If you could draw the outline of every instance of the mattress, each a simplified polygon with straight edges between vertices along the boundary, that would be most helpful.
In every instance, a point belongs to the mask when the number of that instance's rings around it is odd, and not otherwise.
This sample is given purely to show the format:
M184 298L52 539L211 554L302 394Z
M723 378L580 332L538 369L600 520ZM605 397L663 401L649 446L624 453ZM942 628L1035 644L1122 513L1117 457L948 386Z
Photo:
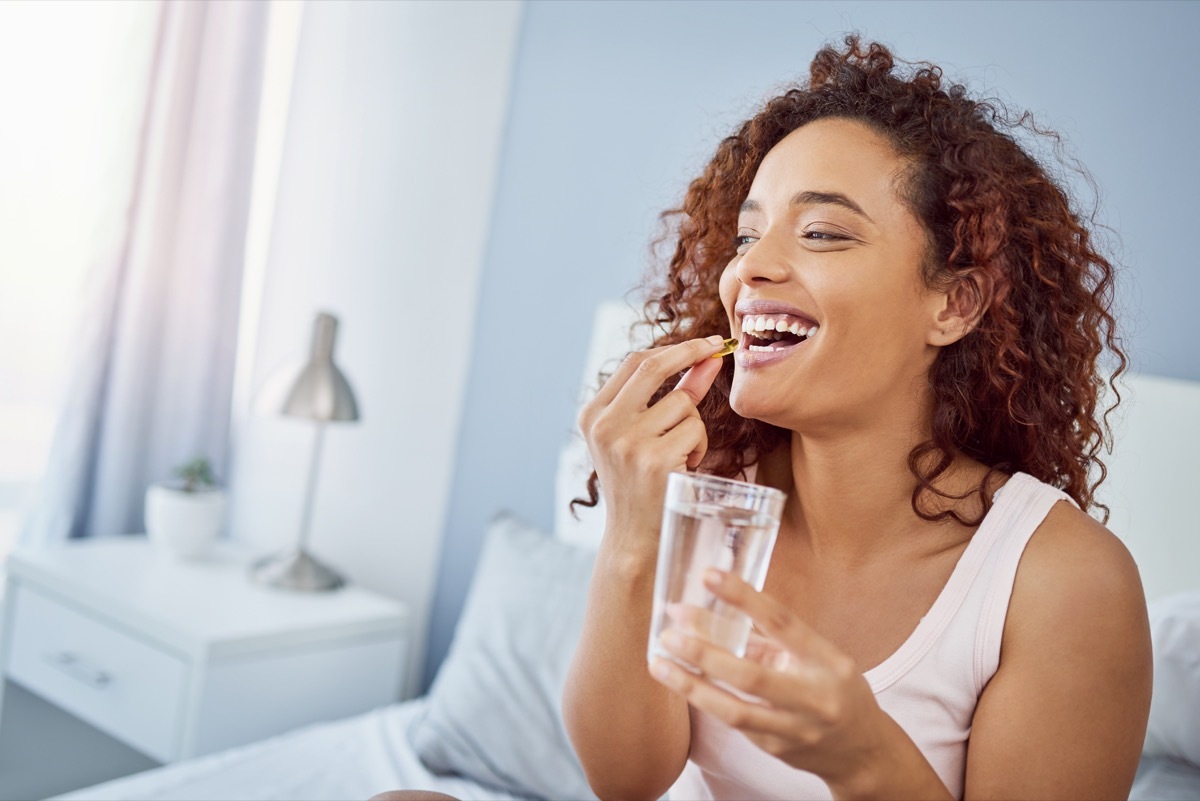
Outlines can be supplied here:
M252 801L268 799L294 801L328 801L332 799L365 799L389 789L437 790L466 801L508 801L519 797L455 776L436 776L427 770L410 747L406 734L409 723L421 712L426 699L420 698L343 720L309 726L270 739L169 765L56 796L59 801L139 801L153 799L164 801Z

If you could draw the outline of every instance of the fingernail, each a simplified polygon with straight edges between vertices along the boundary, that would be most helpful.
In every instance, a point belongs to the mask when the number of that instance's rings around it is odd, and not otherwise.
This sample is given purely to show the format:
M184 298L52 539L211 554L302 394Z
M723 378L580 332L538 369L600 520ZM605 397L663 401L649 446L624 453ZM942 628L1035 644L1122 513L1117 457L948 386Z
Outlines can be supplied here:
M713 335L706 338L707 342L715 346L720 346L724 344L725 338L719 335Z
M723 578L722 572L716 569L710 568L703 573L703 580L706 586L712 588L716 588L721 585Z
M665 680L669 678L670 674L670 669L665 660L657 658L650 664L650 670L653 676L661 680Z
M718 352L713 355L713 358L719 358L730 354L736 351L740 344L739 340L736 337L722 340L722 347Z
M679 650L684 644L684 638L678 631L671 629L663 633L660 638L663 644L671 650Z

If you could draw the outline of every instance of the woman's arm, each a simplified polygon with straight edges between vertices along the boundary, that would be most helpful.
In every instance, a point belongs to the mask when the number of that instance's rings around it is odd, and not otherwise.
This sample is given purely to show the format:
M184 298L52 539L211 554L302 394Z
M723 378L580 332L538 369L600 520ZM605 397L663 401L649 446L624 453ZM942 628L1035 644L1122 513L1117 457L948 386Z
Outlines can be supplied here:
M638 353L628 358L583 411L580 420L604 493L606 512L605 533L593 573L584 627L563 694L564 722L591 786L600 798L658 799L682 772L690 745L690 724L686 702L650 678L646 658L658 542L667 474L699 464L707 447L707 436L695 404L708 390L722 365L711 357L722 344L720 336ZM651 406L652 395L667 379L692 366L676 389Z
M564 694L564 715L567 727L590 784L600 798L653 800L661 797L683 770L691 743L687 703L650 678L646 663L655 557L642 559L600 552L593 575L583 633L571 667Z
M1152 655L1144 594L1135 563L1122 543L1104 527L1072 506L1057 504L1029 543L1019 565L1004 631L1000 667L982 694L975 716L969 746L965 790L967 798L1044 799L1070 798L1127 799L1144 740L1149 711L1152 677Z

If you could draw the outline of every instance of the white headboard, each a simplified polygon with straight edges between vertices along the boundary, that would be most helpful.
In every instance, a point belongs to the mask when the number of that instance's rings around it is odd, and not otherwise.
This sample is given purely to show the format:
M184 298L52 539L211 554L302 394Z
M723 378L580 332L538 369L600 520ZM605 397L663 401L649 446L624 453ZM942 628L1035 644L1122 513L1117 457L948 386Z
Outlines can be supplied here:
M1100 499L1112 509L1108 527L1124 541L1138 564L1148 599L1152 601L1180 591L1200 589L1200 516L1196 515L1200 496L1200 383L1148 376L1134 376L1122 382L1122 402L1114 414L1115 444L1113 455L1103 459L1109 468L1109 477L1099 490Z
M1122 403L1113 417L1116 442L1113 455L1103 457L1110 475L1099 491L1100 500L1112 509L1108 527L1124 541L1138 563L1149 601L1187 589L1200 589L1200 518L1195 511L1200 494L1200 383L1145 376L1135 376L1123 379ZM577 433L560 453L555 506L557 536L567 541L596 547L603 532L603 509L579 509L579 520L573 519L566 505L573 498L581 495L591 467L583 440ZM638 317L631 305L617 300L600 304L594 317L592 336L581 383L580 406L594 390L598 371L615 369L618 360L631 349L645 345L630 341L630 326Z

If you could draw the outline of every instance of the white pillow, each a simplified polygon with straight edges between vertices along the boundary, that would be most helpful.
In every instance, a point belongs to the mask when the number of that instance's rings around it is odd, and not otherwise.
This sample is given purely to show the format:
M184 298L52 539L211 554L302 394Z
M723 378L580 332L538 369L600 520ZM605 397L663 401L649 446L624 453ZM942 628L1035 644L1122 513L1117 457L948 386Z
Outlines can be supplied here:
M594 553L559 542L508 513L501 513L489 524L481 556L449 651L430 689L423 713L412 721L407 733L410 744L427 768L437 774L455 774L526 797L545 799L594 799L562 722L561 699L566 676L582 627Z
M1200 589L1173 595L1150 604L1149 612L1154 655L1154 688L1144 753L1185 761L1200 767Z

